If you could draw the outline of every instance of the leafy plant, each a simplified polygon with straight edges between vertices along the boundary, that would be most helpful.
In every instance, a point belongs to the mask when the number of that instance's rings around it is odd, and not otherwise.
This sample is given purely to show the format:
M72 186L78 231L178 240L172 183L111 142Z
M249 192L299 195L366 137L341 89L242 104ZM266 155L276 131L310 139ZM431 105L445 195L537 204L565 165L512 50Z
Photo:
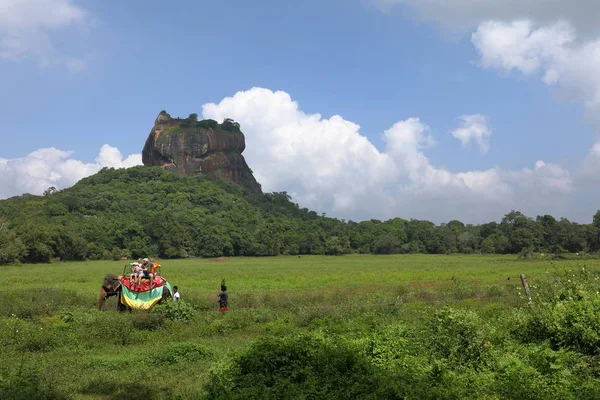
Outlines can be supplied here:
M195 314L195 308L183 300L178 300L180 301L174 302L168 301L163 304L159 305L155 307L152 313L163 317L172 321L188 322L191 321Z
M192 363L212 356L213 352L201 345L189 342L181 342L179 343L170 343L163 346L158 349L154 349L149 356L148 362L151 364L162 365L172 365L179 364L188 367Z
M470 311L460 310L454 310L445 306L442 310L435 312L429 323L429 346L433 353L440 357L448 359L460 365L468 365L479 366L487 361L491 345L488 335L489 326L474 313Z
M235 359L230 369L223 372L230 377L226 381L217 377L207 385L208 396L212 398L252 399L267 398L376 398L376 393L380 392L384 385L378 372L358 348L345 341L328 339L317 335L303 335L294 337L261 339L245 353Z

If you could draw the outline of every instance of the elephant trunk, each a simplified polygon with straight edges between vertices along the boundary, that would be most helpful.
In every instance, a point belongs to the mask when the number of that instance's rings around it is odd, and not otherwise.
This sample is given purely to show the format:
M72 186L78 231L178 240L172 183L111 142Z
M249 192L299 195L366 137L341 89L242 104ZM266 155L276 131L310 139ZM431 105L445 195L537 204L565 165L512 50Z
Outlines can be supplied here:
M98 306L100 311L103 311L104 307L104 304L108 294L104 287L101 287L99 295L98 304Z
M98 307L101 312L104 308L104 305L106 298L116 295L118 290L120 289L121 284L118 276L112 274L108 274L104 279L103 283L100 290L98 302Z

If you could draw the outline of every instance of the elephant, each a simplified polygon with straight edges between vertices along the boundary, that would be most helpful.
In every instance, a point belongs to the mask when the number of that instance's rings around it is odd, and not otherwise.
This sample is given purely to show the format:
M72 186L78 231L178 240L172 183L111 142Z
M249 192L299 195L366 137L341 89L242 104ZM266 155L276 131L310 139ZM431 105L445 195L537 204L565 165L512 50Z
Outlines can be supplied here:
M132 310L124 304L122 304L121 300L122 284L119 276L112 274L107 274L104 279L100 291L98 301L98 309L103 312L104 308L104 305L107 298L114 296L118 296L116 308L119 311ZM163 289L162 297L158 304L160 304L167 300L171 296L171 292L167 286L164 286Z
M107 274L104 279L100 290L98 302L98 306L100 311L104 311L104 306L105 300L109 297L116 296L120 296L121 290L121 282L118 276L111 274ZM120 303L120 301L117 301L117 310L122 311L126 308Z

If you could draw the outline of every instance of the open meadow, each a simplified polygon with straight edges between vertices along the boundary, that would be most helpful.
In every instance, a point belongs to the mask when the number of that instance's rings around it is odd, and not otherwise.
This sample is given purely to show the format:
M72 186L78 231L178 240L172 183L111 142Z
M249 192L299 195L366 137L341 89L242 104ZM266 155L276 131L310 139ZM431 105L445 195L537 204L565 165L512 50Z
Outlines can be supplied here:
M103 277L108 273L121 274L127 262L98 261L6 266L0 268L5 285L0 296L0 398L146 399L245 398L520 398L598 398L598 346L600 342L600 304L597 275L599 260L519 260L516 256L442 255L405 255L383 256L350 255L252 258L160 260L162 275L173 285L178 285L183 302L158 306L149 312L116 312L114 296L107 301L104 312L97 311L97 297ZM217 310L216 296L222 278L226 281L229 293L229 312L223 316ZM534 302L530 306L518 278L521 273L528 275Z

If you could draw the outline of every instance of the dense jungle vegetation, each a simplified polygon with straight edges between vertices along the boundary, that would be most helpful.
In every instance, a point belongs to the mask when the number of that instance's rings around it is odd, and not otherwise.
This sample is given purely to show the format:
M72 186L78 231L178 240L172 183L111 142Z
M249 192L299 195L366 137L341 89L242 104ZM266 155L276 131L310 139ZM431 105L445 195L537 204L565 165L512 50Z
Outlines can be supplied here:
M314 254L336 255L350 253L392 254L399 253L449 254L454 253L487 253L531 255L535 252L547 252L553 254L597 252L600 248L600 212L596 213L591 224L579 224L545 215L532 219L517 211L511 211L499 222L471 225L455 220L437 226L429 221L396 218L385 221L373 220L357 222L331 218L297 206L285 192L250 195L241 187L200 177L185 177L154 167L141 166L128 169L105 169L65 190L48 189L43 196L25 195L0 201L0 264L47 262L57 257L67 260L118 259L122 257L154 256L164 258Z

